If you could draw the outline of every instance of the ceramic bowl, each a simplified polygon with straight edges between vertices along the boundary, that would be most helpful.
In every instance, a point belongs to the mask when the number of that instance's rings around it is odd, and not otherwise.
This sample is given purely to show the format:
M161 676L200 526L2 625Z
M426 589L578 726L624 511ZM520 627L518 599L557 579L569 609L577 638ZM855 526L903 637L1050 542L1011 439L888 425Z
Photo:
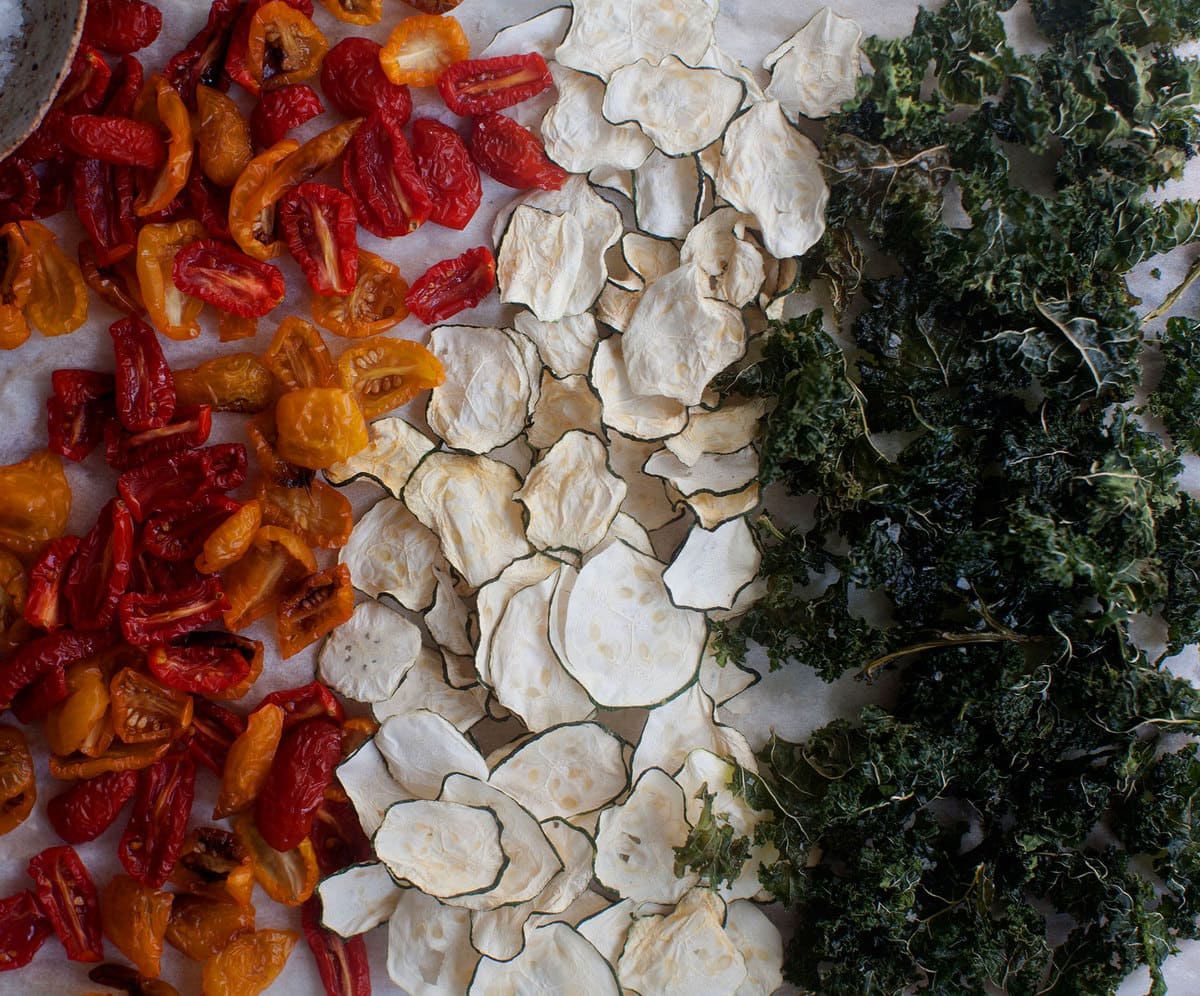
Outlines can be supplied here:
M68 74L82 34L87 5L86 0L21 0L24 22L15 39L11 41L11 64L7 74L0 83L0 159L8 155L36 128L50 108L55 97ZM0 25L0 37L9 33L4 25Z

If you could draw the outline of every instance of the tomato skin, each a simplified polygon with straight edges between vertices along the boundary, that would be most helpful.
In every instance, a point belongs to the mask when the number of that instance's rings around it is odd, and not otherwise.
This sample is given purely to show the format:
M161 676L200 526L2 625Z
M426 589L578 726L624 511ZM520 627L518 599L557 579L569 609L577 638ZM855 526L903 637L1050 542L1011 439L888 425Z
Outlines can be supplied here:
M150 124L121 116L109 116L89 114L63 116L60 123L60 134L64 144L69 150L86 159L92 159L118 166L158 168L166 158L166 147L160 132Z
M202 239L190 244L175 255L172 267L172 278L176 287L184 293L200 299L239 317L262 317L281 302L286 292L286 285L282 273L275 267L251 258L228 244L212 239Z
M254 996L266 989L282 970L299 936L295 931L260 930L237 937L223 950L205 963L202 976L202 996Z
M118 857L122 865L133 878L150 888L159 888L166 882L181 853L194 796L195 766L187 755L176 754L163 759L140 772L133 813L118 845Z
M469 41L459 22L454 17L440 17L421 14L408 17L400 21L392 31L380 52L379 60L386 77L395 84L419 87L434 87L441 73L455 63L467 58L470 50Z
M277 404L278 451L283 458L302 467L317 470L345 460L365 448L369 441L365 418L354 394L342 388L314 388L299 388L282 394Z
M281 205L279 216L289 253L296 259L315 293L319 295L346 295L354 289L358 271L357 217L352 199L336 188L323 183L303 183L287 193Z
M128 508L120 498L113 498L104 506L94 527L83 538L67 570L63 592L72 625L78 630L107 629L114 620L118 600L128 586L133 552L134 524Z
M76 215L93 245L97 266L109 266L130 255L136 246L136 221L133 208L135 191L134 174L130 166L105 162L97 158L81 158L74 165L72 182Z
M224 574L223 578L231 607L224 615L225 626L232 630L239 630L274 610L287 584L315 571L316 561L311 549L296 535L278 527L263 526L256 531L249 549Z
M112 643L112 636L106 633L81 633L65 630L38 638L27 643L11 656L0 661L0 704L8 705L19 691L29 686L52 670L62 669L75 662L95 655Z
M153 328L139 319L131 317L114 323L109 329L115 357L115 386L118 412L122 425L131 433L164 427L174 415L176 401L173 376Z
M193 705L191 696L162 684L153 677L134 667L124 667L113 676L110 686L113 724L117 738L126 744L173 742L186 732L192 721Z
M442 261L431 267L412 285L405 299L410 311L427 324L441 322L463 310L475 307L495 288L495 260L487 247L478 247L469 250L458 257Z
M262 643L223 633L201 632L186 635L174 643L153 647L148 656L148 665L152 674L168 687L193 694L224 698L230 697L229 693L250 676L261 672L263 649Z
M31 812L36 799L36 784L32 757L24 735L20 729L6 725L0 725L0 834L7 833L25 820Z
M158 979L147 978L126 965L106 963L89 970L88 978L92 981L111 988L120 990L132 996L180 996L178 990L170 984Z
M55 846L39 852L29 861L28 872L35 884L35 891L39 904L62 943L70 961L97 962L103 959L103 949L98 898L96 888L88 871L71 846Z
M255 144L262 148L268 148L283 139L289 131L322 114L325 109L317 92L306 84L298 83L264 91L260 96L250 117L251 133Z
M256 822L264 840L277 851L290 851L311 833L315 813L323 801L325 789L332 780L334 769L340 758L340 728L333 720L315 717L288 729L282 737L256 805Z
M29 963L43 943L53 932L52 925L39 908L33 893L26 890L16 895L0 900L0 971L6 971L23 967Z
M412 145L416 167L430 193L432 204L430 220L440 225L458 230L464 229L476 212L482 199L482 187L478 168L474 163L464 142L455 130L435 119L421 118L412 123Z
M243 717L200 696L194 700L193 722L188 743L188 754L198 763L202 764L219 777L225 766L229 749L236 738L245 728L246 722ZM229 639L241 639L231 635Z
M255 881L271 899L287 906L299 906L313 894L319 879L319 872L314 848L310 840L304 839L293 850L281 852L271 847L262 837L251 814L245 813L235 819L234 828L238 839L249 855Z
M277 525L299 534L310 547L337 549L345 545L349 538L353 523L352 508L349 501L340 491L317 479L302 487L287 487L260 478L257 492L262 511L263 521L270 525Z
M317 680L296 688L280 690L269 694L260 701L259 708L267 704L278 705L284 712L284 729L289 728L313 718L326 717L341 725L344 719L344 711L341 704L326 685Z
M321 926L321 900L316 895L304 903L301 909L301 919L304 936L316 962L327 996L370 996L371 988L369 967L365 943L361 935L345 939Z
M314 816L311 838L314 847L321 876L325 877L356 863L370 860L372 856L371 843L363 831L356 811L351 803L345 800L331 799L328 794ZM336 778L332 785L337 786Z
M123 471L152 460L200 447L207 441L212 428L211 409L206 404L192 409L178 409L173 420L162 427L135 433L126 432L116 421L110 421L105 428L105 458L112 468Z
M121 474L117 484L118 492L129 508L135 520L142 523L151 512L171 502L195 500L212 491L227 492L241 485L246 477L248 461L245 446L239 443L216 445L155 458Z
M232 98L209 86L200 85L195 88L198 122L197 136L199 160L203 174L218 187L231 188L253 157L250 127Z
M526 54L462 61L448 67L438 78L437 87L447 107L456 114L466 117L496 111L513 106L544 91L553 85L553 79L544 58L536 52Z
M331 387L337 383L334 362L328 348L317 329L303 320L290 315L281 322L263 358L263 362L276 378L282 389L288 391L304 388Z
M141 316L146 313L142 302L132 256L127 256L112 266L102 266L97 262L96 248L89 238L80 240L78 251L78 261L85 283L98 297L115 310L133 316Z
M133 964L140 974L152 978L159 975L163 942L169 919L172 896L144 885L127 875L114 876L100 894L101 920L104 934Z
M212 410L242 413L258 413L270 407L274 394L274 382L270 372L255 354L246 352L223 354L189 369L176 369L175 374L177 397L180 404L197 406L208 405Z
M141 546L146 552L169 562L193 561L200 552L209 535L222 523L241 508L241 503L220 494L212 494L195 501L163 506L149 515L143 526Z
M401 237L412 233L429 218L433 206L429 192L416 168L412 151L398 125L386 112L374 111L365 121L348 144L342 164L342 184L353 202L358 221L366 230L382 238Z
M434 389L445 382L445 371L438 357L420 343L405 339L380 337L344 350L338 361L339 379L343 388L354 393L366 418L372 419L409 402L422 391Z
M142 49L153 43L160 33L162 25L162 15L160 10L146 0L90 0L84 25L84 38L91 44L110 53L121 55Z
M47 802L47 817L58 836L69 844L86 843L101 835L116 819L137 788L138 777L135 771L112 771L79 781Z
M105 425L115 417L115 382L112 376L87 370L59 369L52 373L53 394L47 400L49 450L67 459L80 461L86 458L103 437ZM81 253L84 245L81 241Z
M164 76L177 90L188 107L194 109L197 105L196 94L198 85L205 85L223 90L228 89L228 80L222 70L231 35L242 8L241 0L213 0L206 23L181 51L172 56L165 67Z
M279 649L282 658L288 659L348 620L353 612L354 594L348 567L342 563L326 570L312 574L301 581L292 592L282 599L276 609Z
M166 941L193 961L202 961L215 955L236 937L253 930L255 923L255 911L253 906L220 901L198 896L183 894L174 896L166 937Z
M68 625L67 606L63 598L63 589L68 567L80 543L79 537L65 536L48 542L30 569L29 589L24 608L24 618L31 625L49 632L60 630Z
M307 3L307 10L300 10L284 0L272 0L261 5L251 14L248 32L246 62L250 83L247 88L256 93L304 81L316 75L329 46L324 35L311 19L312 5Z
M220 617L230 606L218 577L209 576L176 592L142 594L127 593L121 597L118 610L122 632L127 642L139 646L148 647L169 641L200 628Z
M268 776L282 735L284 714L282 708L267 702L250 714L245 730L231 744L223 770L221 790L213 815L214 819L219 819L244 810L252 804L261 792Z
M223 902L233 902L244 907L251 904L254 876L249 853L233 833L216 827L202 826L191 831L185 839L179 860L172 872L169 881L184 893Z
M312 303L314 320L325 329L342 338L363 338L375 335L393 327L408 317L409 311L406 300L409 288L396 265L372 253L359 249L357 256L357 272L356 281L348 296L315 296Z
M84 660L72 665L63 672L67 695L46 712L43 729L49 747L54 753L66 755L79 751L91 752L105 750L113 735L110 714L109 676L98 660ZM14 712L26 693L22 692L14 702Z
M332 47L322 63L321 76L321 90L337 111L347 117L366 117L374 110L387 110L402 127L409 119L412 111L412 98L408 87L392 83L384 73L380 63L381 46L372 40L361 37L347 37Z
M498 113L492 112L473 119L468 144L471 156L482 171L504 185L520 190L535 188L546 190L559 190L570 176L567 172L549 159L539 138L514 120Z

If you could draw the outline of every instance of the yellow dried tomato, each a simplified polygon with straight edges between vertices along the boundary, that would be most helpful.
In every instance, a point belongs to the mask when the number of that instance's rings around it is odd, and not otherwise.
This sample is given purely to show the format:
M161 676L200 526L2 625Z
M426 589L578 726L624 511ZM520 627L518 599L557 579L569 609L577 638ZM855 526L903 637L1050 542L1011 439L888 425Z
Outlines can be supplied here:
M312 895L319 877L315 851L309 839L305 838L297 847L285 852L276 851L263 839L250 813L244 813L235 820L234 829L239 841L249 854L256 881L272 900L288 906L298 906Z
M177 404L182 407L192 407L202 404L210 405L214 411L225 411L241 413L257 413L269 408L273 399L275 387L271 372L254 354L242 352L223 355L203 363L196 367L174 370L174 376Z
M333 359L319 332L310 323L290 315L281 322L263 358L265 364L285 391L314 387L334 387L337 381Z
M214 819L220 819L243 810L256 800L266 780L282 734L285 715L281 707L272 703L265 703L248 716L246 729L232 742L222 775L221 789L213 815Z
M440 75L446 68L469 57L469 42L459 22L454 17L419 14L400 21L391 33L380 53L380 63L389 80L395 84L416 87L434 87Z
M135 104L134 115L136 119L158 126L167 133L167 158L157 172L149 174L135 203L135 214L140 218L164 210L187 185L193 153L193 138L191 120L188 110L177 90L160 76L154 75L148 79Z
M351 292L343 296L329 296L313 295L313 315L316 322L339 337L348 338L363 338L381 333L403 321L409 314L405 299L409 289L397 266L368 251L360 250L358 256L357 280Z
M56 754L67 755L96 744L97 737L107 728L106 723L110 705L109 681L99 663L92 661L83 661L70 666L66 673L68 697L51 708L45 720L44 730L50 750Z
M25 220L11 223L0 229L8 244L8 254L28 255L32 266L29 276L29 294L24 306L24 316L28 323L48 337L72 333L85 323L88 311L87 287L78 264L63 253L54 234L39 222Z
M232 833L219 828L201 826L189 832L183 843L179 859L169 878L170 883L185 893L224 902L232 901L240 905L247 905L251 902L254 879L248 853Z
M38 451L19 463L0 467L0 549L6 549L21 557L32 557L48 540L64 535L71 506L71 491L64 472L61 458L47 451Z
M410 340L381 337L349 348L338 359L338 372L341 385L355 395L367 420L410 402L419 392L440 386L445 380L444 368L436 356L421 344Z
M159 332L175 340L187 340L199 335L200 328L197 319L204 302L176 288L172 274L176 254L188 244L208 236L202 224L192 219L184 219L173 223L145 225L139 232L136 251L138 282L149 318Z
M193 961L203 961L217 954L235 938L253 930L255 925L255 911L253 906L213 900L197 896L176 895L173 901L165 940Z
M369 441L367 426L362 410L354 394L345 389L313 387L286 392L279 399L276 410L279 455L302 468L318 469L346 460L366 447Z
M295 534L275 526L263 526L255 534L252 544L245 554L223 574L224 588L231 607L224 615L225 625L231 630L238 630L273 611L285 586L317 570L316 560L310 548Z
M220 342L228 342L257 336L258 318L237 316L225 311L218 309L218 337Z
M382 17L382 0L321 0L322 5L337 19L344 22L359 25L369 25L378 23Z
M33 254L14 223L0 228L0 349L13 349L24 343L30 337L30 328L23 312L32 293L35 263Z
M148 767L166 755L171 745L167 740L159 743L125 744L112 742L104 751L93 756L76 754L65 756L52 754L49 761L49 772L53 777L68 780L75 780L89 778L111 771L138 770Z
M31 812L36 799L36 787L33 760L23 732L15 727L4 725L0 727L0 834L7 833L23 822Z
M121 874L115 876L100 893L100 915L104 934L124 956L129 959L141 974L153 978L159 974L163 943L169 921L172 898L171 894L154 890L140 883L128 875Z
M214 529L205 541L201 554L196 559L196 568L203 573L215 573L229 567L245 554L262 522L262 509L258 500L250 500Z
M250 128L233 99L217 90L200 84L196 89L197 109L197 142L199 163L206 176L220 187L232 187L253 158L253 151Z
M282 0L271 0L256 11L250 21L247 54L247 68L254 83L267 90L305 81L316 75L329 48L326 38L311 18Z

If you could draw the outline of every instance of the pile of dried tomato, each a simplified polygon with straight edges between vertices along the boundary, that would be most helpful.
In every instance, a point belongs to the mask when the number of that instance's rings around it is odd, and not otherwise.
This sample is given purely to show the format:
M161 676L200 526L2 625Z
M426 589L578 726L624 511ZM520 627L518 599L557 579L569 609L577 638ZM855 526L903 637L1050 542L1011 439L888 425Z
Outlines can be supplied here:
M162 14L147 0L91 0L82 46L43 125L0 168L0 348L16 348L36 329L49 336L70 333L86 323L89 288L126 317L110 326L115 372L57 369L47 405L48 449L0 470L0 705L23 724L40 722L52 752L50 774L73 783L48 801L47 816L63 842L30 860L31 888L0 902L0 971L24 966L52 933L74 961L103 962L105 937L133 965L98 964L91 979L133 993L175 993L157 978L164 942L203 964L204 993L257 993L278 974L298 936L290 931L254 930L253 882L279 903L302 906L302 926L329 994L369 994L365 949L320 927L317 880L371 853L333 769L374 729L369 720L347 719L335 697L318 682L266 696L247 717L219 703L246 697L263 668L263 645L233 632L273 614L283 657L299 652L350 616L354 595L345 566L319 570L315 551L344 545L353 521L348 501L314 474L367 445L367 422L442 381L439 361L417 342L376 336L412 314L434 323L480 302L495 286L491 251L478 247L433 266L409 288L393 264L357 246L358 225L381 237L406 236L427 221L461 231L481 201L480 169L509 186L557 188L567 179L530 132L497 112L548 88L551 75L537 54L473 61L449 0L413 3L425 13L400 21L386 46L353 36L330 48L314 21L312 0L214 0L202 30L157 73L148 74L134 55L161 32ZM269 261L285 251L296 259L312 291L312 319L335 336L366 340L333 357L315 326L295 317L282 320L264 354L229 353L187 370L171 371L158 338L193 339L205 303L217 309L220 341L248 338L288 292L282 272ZM32 756L19 726L0 725L0 834L28 817L37 797ZM61 459L81 461L98 448L118 476L114 493L84 537L65 535L72 497ZM113 825L133 803L117 852L124 872L98 890L74 848ZM248 478L246 446L208 443L214 411L243 413L258 468L251 499L230 497ZM468 140L433 118L413 120L409 86L437 86L449 109L472 119ZM234 818L233 829L189 825L198 765L222 783L214 819ZM86 236L72 261L38 220L71 206ZM381 0L321 0L334 17L359 25L380 21ZM325 111L325 101L347 119L301 144L287 134ZM227 91L236 83L256 99L248 119ZM341 187L314 179L340 164Z

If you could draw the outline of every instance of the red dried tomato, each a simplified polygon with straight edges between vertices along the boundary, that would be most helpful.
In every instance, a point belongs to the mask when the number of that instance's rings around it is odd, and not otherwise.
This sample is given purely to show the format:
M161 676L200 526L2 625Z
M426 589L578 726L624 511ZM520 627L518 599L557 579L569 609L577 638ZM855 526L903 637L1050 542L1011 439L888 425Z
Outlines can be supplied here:
M424 181L432 199L431 222L462 231L478 209L482 196L482 188L478 169L472 160L465 144L455 130L435 119L421 118L412 123L412 148L417 170Z
M540 139L513 119L497 113L489 113L473 119L468 142L470 154L482 171L501 183L517 189L537 188L547 190L559 190L570 176L567 172L548 158Z
M256 824L264 840L277 851L290 851L310 834L315 813L323 801L325 789L333 777L334 768L340 759L340 729L337 723L327 718L313 718L285 730L256 803Z
M394 84L385 75L380 64L381 45L369 39L360 37L349 37L336 44L325 57L321 71L321 85L323 93L337 111L348 117L364 117L377 110L388 112L400 127L407 122L412 112L411 92L407 86Z
M10 656L0 661L0 706L8 706L19 692L51 672L64 670L68 665L96 655L113 641L108 633L78 633L66 630L31 640Z
M98 837L112 824L136 790L138 778L135 771L111 771L77 782L65 791L50 799L47 805L47 816L51 825L60 838L71 844L85 843Z
M231 240L232 236L228 226L229 191L213 183L202 171L193 169L189 178L186 189L187 199L193 213L211 236L220 239Z
M70 961L99 962L104 957L97 890L88 871L71 846L56 846L44 850L35 855L28 864L28 873L34 881L37 900L63 945Z
M409 311L404 301L409 289L396 265L361 248L358 253L356 282L350 293L344 296L315 296L312 303L313 317L322 327L343 338L365 338L394 327L408 317Z
M127 256L118 263L107 267L100 266L96 256L96 248L89 238L80 240L78 248L78 259L83 278L88 287L107 304L115 310L130 315L144 316L145 310L142 302L135 269L132 263L133 257Z
M146 518L141 537L142 550L169 562L190 561L198 555L210 533L222 522L241 507L241 503L220 494L210 494L192 502L182 502L161 507Z
M201 84L223 90L228 89L228 78L222 73L232 31L242 9L241 0L213 0L205 26L189 41L185 48L170 58L163 73L164 78L173 85L190 109L196 109L196 87Z
M113 622L118 601L128 586L134 542L134 523L128 508L120 498L110 499L101 511L93 528L83 537L67 571L63 591L71 623L77 629L107 629Z
M358 272L357 218L352 199L337 188L323 184L310 182L299 185L288 192L281 203L278 216L289 252L297 260L315 294L328 296L349 294L354 288Z
M350 802L338 799L330 799L327 791L326 797L314 816L311 835L321 875L328 876L353 864L370 860L373 854L370 842L363 830L356 811ZM336 778L330 787L337 787Z
M296 688L281 690L266 695L259 704L258 708L269 704L279 706L284 712L284 728L286 729L313 718L326 717L341 725L344 719L344 708L328 687L317 680Z
M284 588L287 584L316 570L316 562L312 551L298 536L278 527L262 526L255 534L249 549L223 574L231 607L223 619L230 630L239 630L274 610Z
M187 747L189 756L219 776L224 769L229 750L235 739L245 730L246 722L243 717L202 697L197 697L194 701L193 722ZM227 639L241 639L231 635ZM205 634L192 634L199 637Z
M46 718L57 705L67 699L70 693L66 668L56 664L52 669L25 688L13 698L11 706L14 715L21 724L29 724Z
M318 94L307 84L293 84L265 91L260 96L250 116L250 127L254 142L261 148L267 148L274 145L285 137L288 132L323 113L325 109Z
M115 415L115 384L113 376L88 370L63 369L52 372L53 393L47 402L49 450L75 462L83 460L101 440L105 426Z
M114 69L108 93L101 108L101 113L111 116L128 118L132 116L136 100L144 86L145 75L143 66L137 58L129 54L124 53Z
M460 256L437 263L423 274L411 287L406 298L406 304L410 311L427 324L443 321L461 311L478 305L495 286L495 260L487 247L478 247L467 251Z
M20 157L35 163L61 159L64 152L58 126L64 114L95 112L103 103L110 83L112 72L102 54L89 44L81 43L77 50L67 77L54 100L50 110L38 127L16 151Z
M150 168L160 167L166 157L166 145L159 130L150 124L125 117L80 114L64 116L60 123L60 134L65 147L80 156L91 158L116 165Z
M136 247L136 219L134 213L134 176L130 167L110 164L96 159L80 159L75 165L73 173L73 188L76 214L93 245L97 266L108 266L130 255Z
M159 9L145 0L90 0L84 25L84 38L87 42L113 54L124 54L139 50L152 44L159 35L162 25L162 15Z
M172 272L173 282L179 290L212 304L231 314L242 317L261 317L278 305L286 294L286 284L282 274L275 266L255 260L228 244L205 238L190 244L175 255Z
M137 881L152 888L158 888L166 882L181 853L194 796L195 767L188 755L176 754L155 763L141 772L132 815L118 846L118 857L125 870Z
M230 634L202 632L187 635L177 642L152 648L148 656L149 668L159 681L171 688L186 692L220 698L247 678L253 670L261 671L263 647L262 642L248 640Z
M24 617L29 624L51 633L67 626L67 609L62 596L62 590L68 566L79 545L79 538L74 536L64 536L48 542L30 569L29 588L24 607Z
M115 355L115 380L117 411L123 426L131 432L139 432L164 426L170 421L175 409L175 397L173 377L153 328L139 319L130 317L116 322L109 329Z
M456 114L466 117L500 110L522 102L544 91L553 85L553 79L544 58L536 52L475 60L465 60L451 65L439 77L437 83L438 89L447 107Z
M152 460L201 446L208 438L211 431L211 407L201 404L195 408L177 411L175 419L163 427L136 433L129 433L123 430L118 422L110 420L105 430L106 461L115 469L126 470Z
M16 221L31 217L40 195L40 184L32 163L14 154L0 162L0 224Z
M32 892L26 890L14 896L0 900L0 972L20 968L28 964L44 942L53 932L52 925L40 910Z
M369 966L365 943L361 935L345 939L321 926L321 899L315 896L304 902L301 911L301 919L304 936L317 964L318 972L328 996L370 996L371 990Z
M401 131L401 126L385 112L376 111L371 114L357 131L347 146L342 166L343 187L349 192L361 225L375 235L386 238L405 236L416 230L429 216L432 210L430 195L416 167L411 150Z
M247 470L247 454L243 444L220 444L199 450L192 450L155 459L122 474L117 483L118 492L127 504L136 521L142 521L154 510L170 502L195 500L212 491L228 492L245 481Z
M118 609L122 632L129 643L147 647L166 642L198 629L218 618L230 606L218 578L210 576L177 592L163 593L127 593L121 597Z

